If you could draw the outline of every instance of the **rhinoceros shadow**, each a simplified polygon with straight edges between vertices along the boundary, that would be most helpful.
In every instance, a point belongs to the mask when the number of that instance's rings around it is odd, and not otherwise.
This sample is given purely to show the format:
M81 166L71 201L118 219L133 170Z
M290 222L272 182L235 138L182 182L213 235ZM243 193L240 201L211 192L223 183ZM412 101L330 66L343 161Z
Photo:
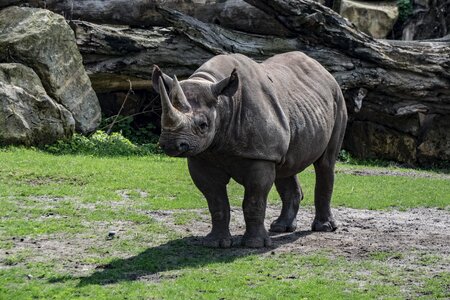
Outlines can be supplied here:
M214 249L205 247L201 245L201 237L191 236L169 241L169 242L155 247L149 248L135 256L124 259L118 259L114 260L108 264L98 267L98 270L89 276L80 278L79 287L89 285L102 285L126 281L130 281L142 279L153 280L159 280L159 273L163 271L176 270L199 267L212 263L227 263L232 262L237 258L274 251L279 247L285 244L291 243L299 239L312 233L309 231L298 231L292 233L272 236L273 246L271 247L257 249L243 248L239 246L240 242L241 236L237 236L233 238L233 247L226 249Z

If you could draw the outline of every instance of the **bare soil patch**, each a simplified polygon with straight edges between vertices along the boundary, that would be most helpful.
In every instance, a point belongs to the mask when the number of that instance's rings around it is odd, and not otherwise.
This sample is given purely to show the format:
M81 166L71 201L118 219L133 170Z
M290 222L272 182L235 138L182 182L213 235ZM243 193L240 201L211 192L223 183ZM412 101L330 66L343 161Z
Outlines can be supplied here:
M450 252L450 211L431 208L418 208L405 211L378 211L344 208L336 208L332 210L340 227L333 233L310 232L311 223L314 217L314 209L310 207L304 207L299 210L297 232L272 235L274 251L295 251L305 253L325 249L339 255L352 256L365 256L368 252L385 251L397 252L412 251L421 251L449 256ZM209 214L204 210L191 210L198 213L198 217L183 225L175 225L173 215L175 211L160 211L150 212L151 216L173 229L185 235L204 236L210 231L210 225ZM233 208L230 229L234 238L233 245L239 245L239 241L245 230L245 225L241 208ZM271 221L277 218L280 212L280 207L268 206L266 213L266 227L268 228Z
M407 177L422 178L445 179L450 179L450 174L442 173L418 172L413 170L407 171L401 171L386 169L355 169L338 168L335 173L349 174L359 176L392 176Z
M233 237L233 247L222 251L237 257L258 253L265 255L288 252L308 255L320 251L354 260L363 259L374 253L383 252L393 253L393 265L399 264L413 268L417 267L417 256L431 255L439 258L425 268L431 272L450 271L450 211L430 208L419 208L406 211L376 211L345 208L335 208L333 211L340 228L332 233L311 232L310 228L314 215L314 209L310 207L301 207L298 218L298 228L296 232L281 234L272 234L273 247L269 249L248 249L240 247L240 240L245 229L245 225L241 208L232 208L231 229ZM128 240L132 241L137 237L127 233L140 230L133 222L93 222L89 224L89 231L81 234L40 236L33 238L18 238L14 240L12 249L0 251L0 268L9 268L1 263L6 257L25 251L29 251L29 256L25 261L58 262L54 268L76 275L87 275L100 265L90 262L90 258L98 258L101 251L101 257L120 257L124 259L132 257L135 253L127 253L126 249L114 250L107 238L108 230L115 229L121 241ZM210 231L210 218L207 209L188 210L147 211L147 214L166 228L168 233L175 232L190 245L201 245L202 238ZM168 239L164 232L153 236L151 240L143 240L142 246L148 248L164 246ZM266 213L266 228L278 215L281 207L269 206ZM183 212L189 212L190 218L181 225L176 216ZM399 259L394 253L406 254ZM92 251L93 246L98 250Z

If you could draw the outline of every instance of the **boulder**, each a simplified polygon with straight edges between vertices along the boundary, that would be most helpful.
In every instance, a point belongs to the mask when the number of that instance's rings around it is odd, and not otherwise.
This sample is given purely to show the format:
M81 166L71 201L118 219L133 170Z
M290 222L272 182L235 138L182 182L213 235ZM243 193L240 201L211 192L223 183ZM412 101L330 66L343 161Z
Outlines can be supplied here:
M37 74L30 68L18 63L0 63L0 145L24 145L29 146L50 144L59 139L63 139L71 137L74 131L75 126L75 122L70 112L61 105L48 96Z
M381 1L383 2L367 2L363 1L341 0L341 3L339 13L350 21L361 31L375 38L385 38L392 29L398 17L398 8L395 2Z
M62 16L43 9L11 6L0 11L0 59L4 62L19 62L33 69L39 77L48 95L69 110L75 120L76 130L82 133L88 133L96 129L100 122L101 112L97 96L92 88L91 83L82 63L82 58L78 50L73 32Z

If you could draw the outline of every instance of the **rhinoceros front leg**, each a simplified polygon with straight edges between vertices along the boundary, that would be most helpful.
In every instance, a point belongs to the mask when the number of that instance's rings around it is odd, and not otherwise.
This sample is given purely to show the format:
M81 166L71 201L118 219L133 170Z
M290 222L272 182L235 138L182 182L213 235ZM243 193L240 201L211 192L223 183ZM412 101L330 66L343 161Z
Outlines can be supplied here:
M275 167L273 163L265 161L254 161L248 165L245 165L243 171L245 174L243 178L243 183L245 190L243 205L243 210L246 226L246 230L242 240L242 245L246 247L258 248L273 245L264 225L265 213L268 194L273 184L275 176Z
M279 178L275 180L275 185L278 192L281 198L282 202L282 208L280 216L271 224L270 229L271 232L293 232L297 227L297 223L296 218L299 207L300 202L303 198L303 194L299 183L296 175L290 177L284 178Z
M230 207L226 189L226 186L230 179L228 175L220 169L215 167L204 161L193 158L189 158L188 161L189 171L194 182L197 187L203 194L207 200L209 210L211 215L212 225L211 232L203 239L203 245L210 247L230 248L232 244L232 238L229 230L230 216Z

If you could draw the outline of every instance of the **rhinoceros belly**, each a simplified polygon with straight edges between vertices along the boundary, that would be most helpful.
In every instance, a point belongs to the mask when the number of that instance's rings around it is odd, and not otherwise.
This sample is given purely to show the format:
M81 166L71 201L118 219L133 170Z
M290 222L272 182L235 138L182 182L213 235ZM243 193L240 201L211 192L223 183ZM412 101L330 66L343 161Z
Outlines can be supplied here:
M295 125L291 127L291 139L288 150L282 163L277 166L277 177L284 177L291 176L300 172L313 163L323 154L327 147L330 140L334 123L334 115L329 113L327 114L304 114L295 120Z

